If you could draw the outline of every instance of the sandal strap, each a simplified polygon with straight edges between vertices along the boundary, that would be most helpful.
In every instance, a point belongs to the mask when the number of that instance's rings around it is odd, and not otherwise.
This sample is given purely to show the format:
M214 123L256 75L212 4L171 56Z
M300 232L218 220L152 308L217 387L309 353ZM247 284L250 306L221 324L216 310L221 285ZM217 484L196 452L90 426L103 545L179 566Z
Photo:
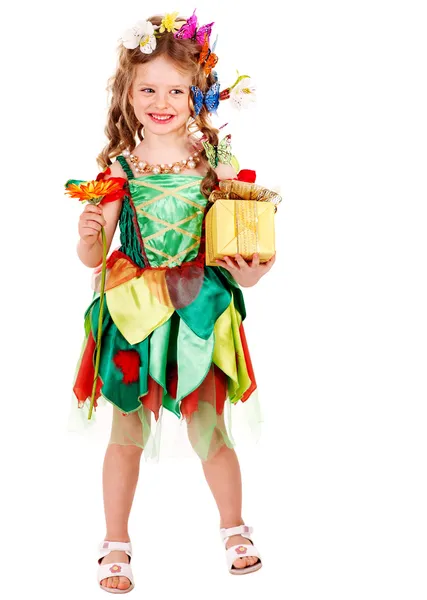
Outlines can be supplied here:
M99 561L112 551L122 551L126 553L131 560L132 554L132 547L131 542L125 542L109 541L106 540L99 543L98 558Z
M118 562L118 563L107 564L103 564L98 567L97 577L99 583L104 579L115 576L122 577L127 577L132 585L134 582L132 571L130 565L126 563L122 563Z
M249 526L245 525L240 525L235 527L229 528L224 528L220 529L220 535L223 542L226 543L229 537L236 535L240 535L245 538L250 539L249 535L250 536L253 532L253 528Z

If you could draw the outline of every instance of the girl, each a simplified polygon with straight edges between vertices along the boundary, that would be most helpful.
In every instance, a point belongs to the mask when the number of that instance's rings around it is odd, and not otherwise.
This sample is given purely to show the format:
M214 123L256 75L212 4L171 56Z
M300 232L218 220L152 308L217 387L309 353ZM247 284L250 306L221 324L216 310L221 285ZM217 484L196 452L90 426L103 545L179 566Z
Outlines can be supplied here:
M256 254L248 264L239 256L218 261L218 267L205 267L204 219L209 195L220 179L234 179L238 175L231 165L218 162L218 132L210 123L209 115L218 100L218 86L213 68L217 58L208 47L212 24L198 28L195 13L186 21L176 20L177 13L141 22L121 38L117 71L112 80L112 97L106 129L108 144L97 159L104 170L97 179L125 178L127 195L104 205L87 204L79 220L78 256L85 265L94 269L102 263L101 227L105 232L108 250L119 222L121 246L108 257L102 328L102 345L96 395L113 403L113 423L103 468L103 487L107 534L100 546L98 580L104 590L116 593L129 592L135 584L129 563L132 553L128 529L128 520L137 482L142 450L156 454L163 408L186 420L190 443L202 460L204 474L218 506L222 539L225 543L228 567L232 574L248 573L261 568L261 559L249 536L253 530L244 524L241 513L242 498L240 470L226 417L228 407L238 402L250 409L256 385L242 323L246 313L240 287L252 287L271 269L275 258L261 265ZM95 295L85 315L85 338L73 388L80 408L86 408L94 377L94 352L100 308L99 267L94 274ZM209 146L200 144L201 135Z

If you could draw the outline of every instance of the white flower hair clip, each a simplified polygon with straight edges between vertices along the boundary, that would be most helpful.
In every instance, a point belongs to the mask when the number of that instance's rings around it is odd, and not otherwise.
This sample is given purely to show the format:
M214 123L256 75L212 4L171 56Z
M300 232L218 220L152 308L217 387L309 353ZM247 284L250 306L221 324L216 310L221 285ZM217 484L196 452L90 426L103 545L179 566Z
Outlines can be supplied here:
M159 28L153 25L150 21L139 21L135 26L125 31L120 39L121 42L126 49L134 49L139 46L141 51L145 54L151 54L155 49L157 44L155 34L155 30Z
M248 75L240 75L237 73L238 77L234 84L221 92L220 100L230 99L234 107L239 109L248 107L251 103L256 101L256 88L250 76Z
M136 49L139 45L141 52L147 54L151 54L156 48L157 43L156 38L165 31L176 34L187 21L177 20L178 12L164 14L160 26L155 26L149 21L140 21L133 27L125 31L120 40L125 48L130 49Z

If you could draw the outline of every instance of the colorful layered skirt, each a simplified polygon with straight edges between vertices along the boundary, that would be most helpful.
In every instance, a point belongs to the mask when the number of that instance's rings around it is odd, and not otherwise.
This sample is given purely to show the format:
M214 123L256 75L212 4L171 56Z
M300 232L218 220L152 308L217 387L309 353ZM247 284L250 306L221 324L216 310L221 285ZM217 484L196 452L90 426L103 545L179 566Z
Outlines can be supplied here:
M100 357L94 407L96 412L101 399L113 404L113 420L110 443L140 446L150 459L158 459L160 454L159 432L164 411L186 423L190 445L203 460L207 460L224 445L235 446L232 429L233 407L245 404L251 430L256 430L261 417L255 392L257 386L243 325L246 314L242 292L229 273L219 267L207 267L199 260L171 268L142 268L122 252L116 249L108 259L103 309ZM94 296L84 315L84 339L74 378L73 389L76 407L80 410L88 408L94 382L96 341L98 337L100 302L100 267L93 274Z

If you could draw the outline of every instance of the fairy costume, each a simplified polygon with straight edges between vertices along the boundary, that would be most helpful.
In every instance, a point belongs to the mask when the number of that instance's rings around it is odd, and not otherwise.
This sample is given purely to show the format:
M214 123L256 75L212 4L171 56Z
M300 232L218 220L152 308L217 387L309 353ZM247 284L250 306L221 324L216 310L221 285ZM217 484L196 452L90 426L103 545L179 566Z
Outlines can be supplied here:
M203 177L183 174L160 174L135 177L125 158L119 155L119 161L128 178L128 194L124 197L119 222L121 247L108 256L102 331L102 344L96 393L96 399L101 397L114 405L112 443L137 444L145 449L153 438L153 424L159 424L164 409L186 420L191 444L201 458L207 458L214 448L224 443L233 447L229 418L226 424L226 411L236 403L249 403L257 386L242 323L246 315L243 295L237 283L225 269L205 266L204 219L208 202L199 189ZM85 406L91 394L94 377L94 352L98 329L100 297L99 288L100 268L96 268L93 277L94 296L84 315L85 336L72 388L80 409ZM151 454L157 455L159 449L152 446Z

